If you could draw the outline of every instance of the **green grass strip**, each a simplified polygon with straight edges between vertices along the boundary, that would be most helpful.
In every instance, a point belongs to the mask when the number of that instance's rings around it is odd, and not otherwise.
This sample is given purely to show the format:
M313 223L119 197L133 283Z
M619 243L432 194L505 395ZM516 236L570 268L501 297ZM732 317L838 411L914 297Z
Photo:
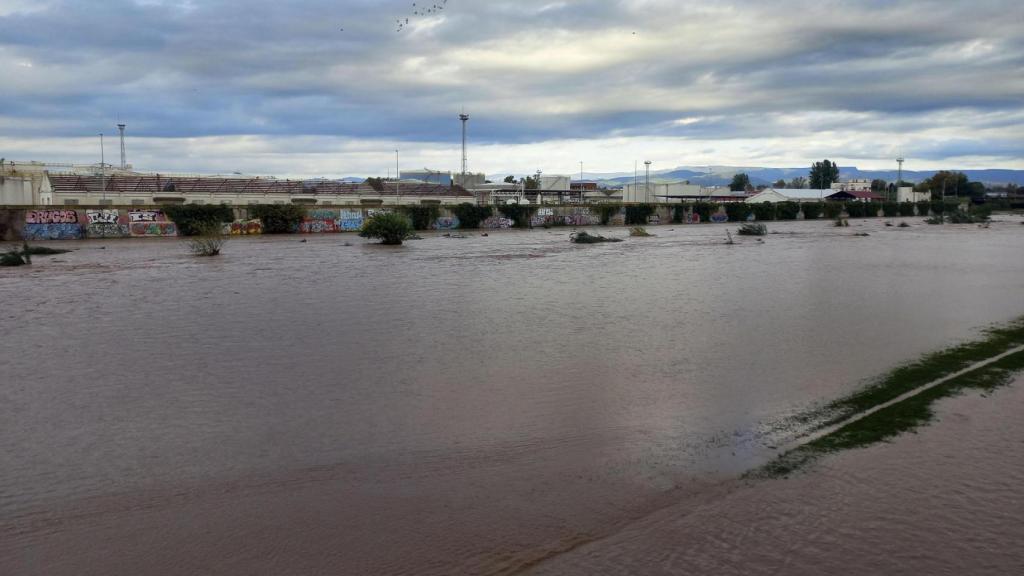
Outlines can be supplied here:
M814 429L822 429L838 424L859 413L894 399L921 386L965 369L973 364L993 357L1024 344L1024 318L1020 318L1007 325L989 329L981 340L970 342L927 355L912 363L893 370L874 383L854 393L834 401L823 407L795 417L796 421L803 424L814 423Z
M828 434L789 451L748 475L754 477L776 477L785 476L827 454L881 442L924 425L934 417L932 406L937 400L955 395L969 389L990 391L1009 382L1017 372L1024 370L1024 351L1011 354L992 363L958 376L847 424ZM959 364L961 370L971 363L961 359L973 356L977 349L972 345L958 348L959 352L950 358L942 357L941 368L947 372L939 375L919 363L897 370L903 376L898 382L902 385L909 384L907 373L933 381L959 370L946 368ZM867 393L869 389L852 396L858 399L857 405L869 409L899 395L879 392ZM925 384L928 380L917 380L917 385L904 389L904 393ZM989 349L988 359L1005 351ZM996 338L1001 342L1008 337L1002 330ZM865 398L879 399L867 406ZM942 353L928 357L940 357Z

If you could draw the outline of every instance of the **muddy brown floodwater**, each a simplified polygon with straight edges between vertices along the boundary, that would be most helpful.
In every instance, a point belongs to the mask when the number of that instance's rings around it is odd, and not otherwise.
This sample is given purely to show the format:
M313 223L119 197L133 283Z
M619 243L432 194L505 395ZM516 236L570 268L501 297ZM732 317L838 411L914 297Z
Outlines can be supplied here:
M772 427L787 415L853 390L871 377L923 353L974 337L982 327L1024 315L1024 227L1009 218L984 229L968 226L885 228L880 218L835 230L827 221L769 224L778 234L725 246L725 226L653 227L657 237L603 245L571 246L567 229L498 232L456 240L432 235L394 250L345 235L233 239L217 259L192 258L179 240L74 242L72 254L38 258L32 267L0 270L0 574L499 574L553 566L675 505L721 491L741 473L775 455L772 446L799 431ZM805 553L828 556L828 546Z

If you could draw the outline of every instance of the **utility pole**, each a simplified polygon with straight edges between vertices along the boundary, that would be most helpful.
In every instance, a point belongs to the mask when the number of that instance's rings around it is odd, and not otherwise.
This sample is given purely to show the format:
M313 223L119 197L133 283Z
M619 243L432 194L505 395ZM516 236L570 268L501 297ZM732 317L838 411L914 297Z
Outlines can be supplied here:
M101 190L103 202L105 205L106 195L106 188L105 165L105 156L104 137L103 133L98 134L100 138L101 156Z
M537 204L541 206L543 198L541 187L541 176L542 172L539 168L536 172L536 182L537 200Z
M120 170L126 170L127 164L126 159L125 136L125 132L126 124L120 122L117 126L119 131L120 137Z
M896 186L895 188L896 198L891 200L898 201L899 197L899 189L902 183L902 167L905 160L901 153L896 160L898 163L898 176ZM913 195L910 197L913 198Z
M650 203L650 181L649 177L650 173L650 165L653 163L649 160L644 160L645 168L645 203Z
M584 193L583 170L583 161L580 161L580 179L579 192L580 190L579 198L581 205L584 200Z
M461 164L462 186L465 187L465 181L467 170L468 161L467 154L467 123L470 117L469 115L464 112L459 115L459 118L462 124L462 155Z
M400 180L399 157L399 150L397 149L395 150L396 158L396 202L400 204L401 203L400 188Z
M638 194L638 167L637 160L634 160L634 185L633 192L634 202Z

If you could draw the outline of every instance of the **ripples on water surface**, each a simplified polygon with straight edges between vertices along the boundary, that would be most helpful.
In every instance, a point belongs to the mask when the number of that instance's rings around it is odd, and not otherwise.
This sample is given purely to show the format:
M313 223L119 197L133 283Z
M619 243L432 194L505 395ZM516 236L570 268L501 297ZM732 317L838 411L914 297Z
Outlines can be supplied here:
M653 227L657 237L604 245L571 246L566 228L455 239L431 236L398 249L366 244L351 235L233 239L219 259L193 259L179 241L73 242L75 252L0 273L3 375L0 395L0 564L73 574L99 538L110 537L141 553L93 557L95 565L115 571L177 571L182 549L165 550L167 539L190 551L193 570L251 573L254 565L276 572L485 572L512 569L609 531L682 495L731 477L773 455L763 429L787 414L848 391L895 364L977 334L978 328L1024 314L1024 262L1018 254L1024 227L1009 219L986 229L925 226L886 229L879 219L838 231L827 222L774 224L764 243L746 237L727 247L724 226Z

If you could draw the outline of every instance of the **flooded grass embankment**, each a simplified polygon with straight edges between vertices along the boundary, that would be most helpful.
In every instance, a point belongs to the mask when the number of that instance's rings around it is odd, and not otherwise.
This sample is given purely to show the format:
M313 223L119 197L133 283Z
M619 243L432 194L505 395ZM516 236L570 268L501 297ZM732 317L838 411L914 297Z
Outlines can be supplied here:
M989 329L983 339L927 355L912 363L895 369L867 387L796 418L800 423L813 423L810 440L782 454L778 458L751 472L748 476L783 476L827 454L847 449L867 446L915 429L933 419L932 405L939 399L955 395L968 388L990 390L1009 382L1014 374L1024 369L1024 317L1005 326Z

